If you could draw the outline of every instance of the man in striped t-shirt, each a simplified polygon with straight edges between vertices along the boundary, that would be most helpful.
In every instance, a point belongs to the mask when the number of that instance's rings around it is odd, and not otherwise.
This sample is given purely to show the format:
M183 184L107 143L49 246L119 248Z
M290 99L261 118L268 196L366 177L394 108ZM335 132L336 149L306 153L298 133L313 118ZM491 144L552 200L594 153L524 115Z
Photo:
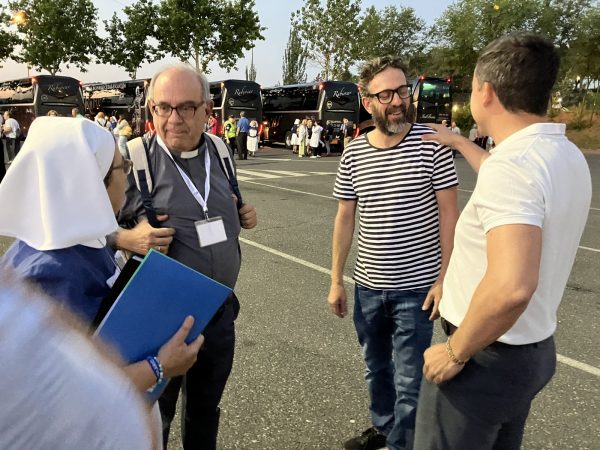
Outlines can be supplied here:
M457 178L450 149L433 142L422 141L421 136L432 131L426 126L406 123L410 92L402 63L396 57L382 57L369 62L362 70L360 83L363 105L372 115L376 128L351 142L342 155L333 194L339 201L333 236L332 279L328 302L333 313L342 318L347 314L347 297L343 282L343 271L353 238L357 204L359 212L358 254L354 273L355 285L354 322L366 365L366 377L370 398L370 408L373 427L345 443L345 449L375 449L386 445L391 450L412 448L418 392L422 375L423 352L430 344L444 277L452 249L454 229L458 217L457 196Z

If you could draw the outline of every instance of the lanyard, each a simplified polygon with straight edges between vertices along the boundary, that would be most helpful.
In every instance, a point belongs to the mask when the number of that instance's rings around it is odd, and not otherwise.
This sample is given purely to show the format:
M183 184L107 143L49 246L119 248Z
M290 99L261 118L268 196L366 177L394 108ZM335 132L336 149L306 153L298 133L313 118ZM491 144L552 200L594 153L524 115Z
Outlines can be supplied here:
M189 190L203 210L206 219L209 219L208 212L207 203L210 191L210 176L211 162L208 147L205 142L205 169L206 173L205 182L205 198L203 198L190 178L177 163L169 151L168 151L161 138L157 134L157 141L159 145L172 161L179 172L182 178Z

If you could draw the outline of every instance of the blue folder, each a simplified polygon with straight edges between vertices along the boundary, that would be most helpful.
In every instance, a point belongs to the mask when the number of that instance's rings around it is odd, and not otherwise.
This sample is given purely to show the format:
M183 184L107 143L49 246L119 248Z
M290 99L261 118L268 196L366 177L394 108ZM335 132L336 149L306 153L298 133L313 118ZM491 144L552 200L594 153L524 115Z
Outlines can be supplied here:
M199 336L211 319L219 310L233 290L159 252L151 250L143 260L111 308L98 327L96 335L115 347L127 362L132 363L157 354L160 347L174 335L188 315L194 316L194 324L186 340L189 343ZM150 400L156 400L166 385L158 386L150 393Z

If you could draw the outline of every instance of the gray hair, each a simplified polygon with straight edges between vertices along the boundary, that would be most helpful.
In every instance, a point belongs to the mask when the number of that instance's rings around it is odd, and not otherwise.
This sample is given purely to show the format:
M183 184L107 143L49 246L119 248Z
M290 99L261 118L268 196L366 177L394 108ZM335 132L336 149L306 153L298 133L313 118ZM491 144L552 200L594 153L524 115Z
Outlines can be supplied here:
M406 67L400 57L393 55L389 55L381 57L377 57L370 60L363 65L359 77L359 87L363 95L368 93L368 85L376 75L388 68L393 68L401 70L405 75L407 71Z
M153 93L156 80L166 71L175 69L182 72L186 72L196 77L201 87L203 94L203 101L208 103L211 99L210 94L210 89L208 80L203 72L197 71L188 65L179 63L166 66L162 68L152 76L147 95L147 100L153 100Z

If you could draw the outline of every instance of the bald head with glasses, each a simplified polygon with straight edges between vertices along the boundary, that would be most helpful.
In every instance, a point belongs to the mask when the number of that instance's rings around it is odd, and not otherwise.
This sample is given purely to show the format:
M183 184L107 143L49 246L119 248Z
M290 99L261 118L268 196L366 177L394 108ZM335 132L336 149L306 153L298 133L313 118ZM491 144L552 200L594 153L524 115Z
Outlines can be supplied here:
M209 116L212 112L213 103L210 97L209 84L204 74L198 73L193 69L183 65L175 65L167 68L157 73L151 81L148 95L150 108L157 134L171 151L179 153L193 150L197 148Z

